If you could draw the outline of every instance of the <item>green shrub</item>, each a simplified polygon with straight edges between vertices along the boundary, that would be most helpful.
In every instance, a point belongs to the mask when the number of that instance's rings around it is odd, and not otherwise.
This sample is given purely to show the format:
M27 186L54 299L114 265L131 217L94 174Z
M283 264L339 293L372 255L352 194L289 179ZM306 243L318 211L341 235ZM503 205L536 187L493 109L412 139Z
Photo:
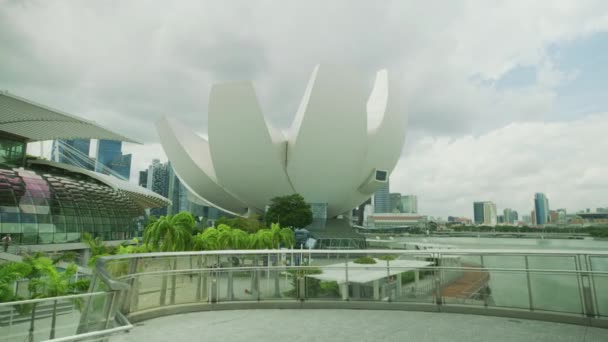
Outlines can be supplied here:
M337 297L340 296L340 291L338 283L335 281L321 281L320 286L320 295L327 296Z
M361 257L354 260L354 263L359 264L376 264L376 260L368 256L363 256L365 257Z
M386 261L391 261L396 259L396 256L392 255L382 255L384 256L380 256L378 259Z

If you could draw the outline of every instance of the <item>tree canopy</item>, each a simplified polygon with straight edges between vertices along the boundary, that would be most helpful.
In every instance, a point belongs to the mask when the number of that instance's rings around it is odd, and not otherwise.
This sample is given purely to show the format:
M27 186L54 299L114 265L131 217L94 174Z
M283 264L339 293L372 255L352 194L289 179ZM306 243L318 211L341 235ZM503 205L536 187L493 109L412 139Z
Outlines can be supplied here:
M147 227L144 233L144 240L145 244L149 244L151 248L164 252L171 251L183 251L189 249L192 241L192 231L196 223L194 218L189 212L181 212L175 215L162 216Z
M302 228L312 223L313 217L311 208L301 195L296 193L291 195L275 197L272 200L269 208L265 215L266 224L269 226L273 223L277 223L283 227Z

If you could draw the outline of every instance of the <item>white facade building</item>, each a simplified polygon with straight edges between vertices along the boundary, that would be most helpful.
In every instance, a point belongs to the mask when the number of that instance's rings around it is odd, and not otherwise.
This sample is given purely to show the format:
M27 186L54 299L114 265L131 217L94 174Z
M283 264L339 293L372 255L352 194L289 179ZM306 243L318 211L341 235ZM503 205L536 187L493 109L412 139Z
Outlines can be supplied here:
M483 207L483 218L484 216L483 224L486 225L491 226L495 226L497 223L497 211L495 203L491 202L484 202Z
M401 197L402 209L404 213L409 213L414 214L418 213L418 205L417 196L415 195L402 195Z
M212 87L209 101L208 140L201 137L190 128L166 118L157 123L157 129L164 149L178 176L191 191L216 207L240 215L253 211L262 212L273 197L299 193L310 203L326 205L329 218L345 213L363 202L386 183L400 156L405 136L406 115L394 105L393 96L389 94L389 78L386 70L378 71L371 94L367 94L366 77L346 68L317 66L313 72L290 130L283 133L266 122L251 82L234 82L217 84Z

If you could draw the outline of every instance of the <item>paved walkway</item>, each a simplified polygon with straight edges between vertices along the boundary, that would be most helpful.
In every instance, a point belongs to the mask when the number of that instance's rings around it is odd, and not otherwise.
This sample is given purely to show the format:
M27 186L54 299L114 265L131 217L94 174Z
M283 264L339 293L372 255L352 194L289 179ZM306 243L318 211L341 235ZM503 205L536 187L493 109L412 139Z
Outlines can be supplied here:
M136 324L136 328L128 333L112 337L110 342L137 341L155 342L176 341L220 341L227 342L244 341L248 342L261 341L349 341L404 341L425 342L429 341L472 342L490 341L494 342L513 341L556 342L565 341L598 342L607 340L608 329L593 328L564 324L483 316L457 314L393 311L346 310L321 310L304 309L300 310L249 310L204 312L176 315L153 319Z

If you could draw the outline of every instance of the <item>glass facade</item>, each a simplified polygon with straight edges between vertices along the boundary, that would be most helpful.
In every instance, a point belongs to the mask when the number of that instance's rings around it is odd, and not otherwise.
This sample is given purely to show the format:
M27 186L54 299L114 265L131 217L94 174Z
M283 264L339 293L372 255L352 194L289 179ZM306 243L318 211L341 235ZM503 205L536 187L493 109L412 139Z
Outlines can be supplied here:
M14 242L21 244L35 244L76 242L80 241L82 232L89 232L92 236L110 240L128 239L134 237L137 231L137 222L145 212L123 193L88 177L52 168L38 167L32 170L0 168L0 234L10 233Z
M8 138L2 137L0 140L0 165L6 165L15 167L23 164L24 157L26 148L25 146L25 142Z
M474 202L474 223L480 225L478 224L483 224L484 220L484 202Z
M536 222L537 225L543 225L549 223L549 206L547 197L542 193L536 193L534 199Z
M62 163L79 167L89 170L93 170L95 163L93 159L89 157L89 152L91 143L90 139L61 139L53 141L52 154L52 160Z
M390 208L389 187L389 183L390 182L386 181L379 190L376 191L374 195L374 213L386 213L390 212Z
M96 171L99 172L105 173L103 169L105 167L115 172L123 178L127 180L130 178L131 162L131 154L125 155L122 154L122 141L106 140L99 140L97 148L97 158Z

